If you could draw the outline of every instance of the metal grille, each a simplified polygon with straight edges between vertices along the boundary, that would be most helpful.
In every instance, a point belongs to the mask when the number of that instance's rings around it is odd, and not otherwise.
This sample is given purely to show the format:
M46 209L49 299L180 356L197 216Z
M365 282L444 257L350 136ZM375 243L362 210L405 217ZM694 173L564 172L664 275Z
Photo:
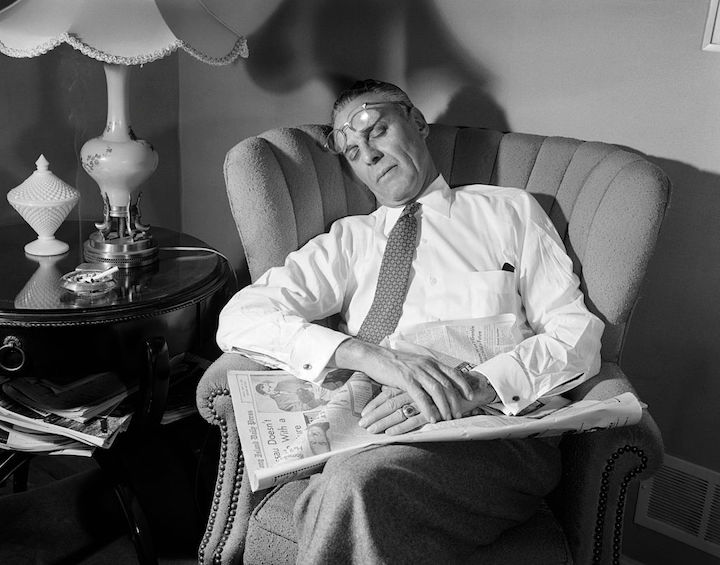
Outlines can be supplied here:
M650 479L641 483L635 517L635 522L715 556L720 557L720 473L711 470L671 456L666 455L661 469Z

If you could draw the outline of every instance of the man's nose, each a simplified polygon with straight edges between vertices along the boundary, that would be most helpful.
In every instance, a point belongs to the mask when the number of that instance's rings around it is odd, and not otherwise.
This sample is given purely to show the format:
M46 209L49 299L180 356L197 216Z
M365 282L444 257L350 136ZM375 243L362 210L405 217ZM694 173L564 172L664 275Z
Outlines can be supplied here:
M364 162L368 165L373 165L379 161L383 157L383 153L379 149L375 147L367 141L363 141L361 147L362 155Z

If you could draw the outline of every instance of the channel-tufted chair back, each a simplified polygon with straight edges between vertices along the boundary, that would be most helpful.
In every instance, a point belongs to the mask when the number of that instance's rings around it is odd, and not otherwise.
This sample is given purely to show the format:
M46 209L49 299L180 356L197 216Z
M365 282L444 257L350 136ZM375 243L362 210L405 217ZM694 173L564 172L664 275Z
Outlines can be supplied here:
M432 124L428 143L437 165L450 186L479 183L522 188L532 193L553 221L571 257L589 308L605 322L602 355L604 361L617 361L630 311L635 301L665 212L670 184L665 174L642 156L609 144L554 137ZM240 142L228 152L225 163L225 177L231 209L238 228L252 281L269 268L283 263L286 255L329 227L333 221L343 216L370 213L376 206L373 195L354 180L340 158L322 149L327 126L312 125L272 130Z

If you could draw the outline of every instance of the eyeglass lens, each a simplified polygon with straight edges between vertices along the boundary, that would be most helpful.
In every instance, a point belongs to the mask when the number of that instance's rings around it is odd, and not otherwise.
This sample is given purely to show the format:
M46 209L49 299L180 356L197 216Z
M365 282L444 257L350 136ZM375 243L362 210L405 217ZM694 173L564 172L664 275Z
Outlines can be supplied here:
M347 139L345 132L348 128L356 132L362 132L367 129L372 128L382 115L379 109L361 108L351 116L350 119L341 130L333 130L328 137L328 148L335 153L341 153L346 149Z

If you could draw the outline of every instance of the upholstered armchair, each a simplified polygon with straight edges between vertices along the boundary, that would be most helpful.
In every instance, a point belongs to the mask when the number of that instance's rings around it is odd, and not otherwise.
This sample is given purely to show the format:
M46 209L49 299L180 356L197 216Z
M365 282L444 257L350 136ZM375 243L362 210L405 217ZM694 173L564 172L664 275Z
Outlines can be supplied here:
M604 143L433 124L428 142L437 164L451 187L476 182L524 188L533 194L552 219L574 263L589 308L607 324L602 343L602 369L597 376L571 392L574 399L600 399L634 389L619 365L627 326L665 212L670 186L665 173L638 154ZM638 425L564 437L562 441L563 479L544 507L530 521L506 532L492 545L478 548L471 562L487 564L618 563L621 551L623 518L628 489L633 482L651 475L662 463L663 449L660 431L646 409ZM241 141L228 152L225 163L226 190L253 281L269 268L283 263L285 256L344 215L369 213L376 206L372 195L353 180L339 158L322 150L325 126L307 126L275 130ZM227 369L258 369L258 365L237 354L224 354L210 367L199 384L196 401L203 416L220 429L221 441L218 475L207 528L198 553L201 563L242 562L277 564L294 563L295 547L291 500L279 496L265 502L263 492L252 493L243 475L243 460L226 379ZM304 487L305 481L298 481L286 490L296 493Z

